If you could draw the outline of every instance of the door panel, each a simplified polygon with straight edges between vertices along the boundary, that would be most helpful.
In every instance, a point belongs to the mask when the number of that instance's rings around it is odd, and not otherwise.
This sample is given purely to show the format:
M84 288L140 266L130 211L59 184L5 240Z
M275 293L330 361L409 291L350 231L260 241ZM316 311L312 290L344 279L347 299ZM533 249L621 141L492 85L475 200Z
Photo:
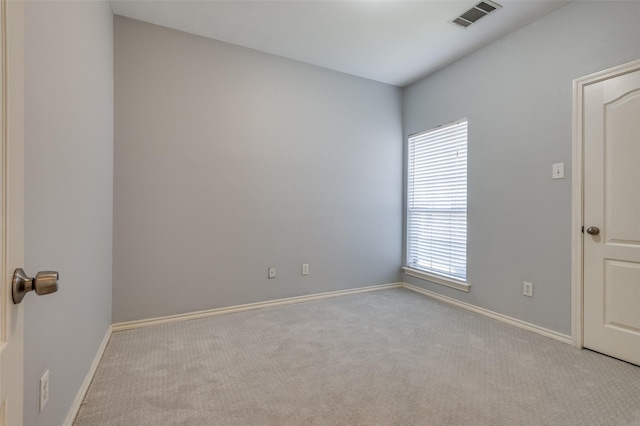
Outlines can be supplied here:
M640 364L640 271L640 71L636 70L589 85L584 90L584 227L599 227L599 235L584 234L584 346L636 364Z
M604 109L605 121L605 189L606 194L605 213L607 242L640 245L640 196L631 192L638 189L638 182L640 182L640 90L636 89L605 105Z
M636 304L640 297L640 277L640 263L606 260L605 265L604 322L605 325L611 327L617 327L640 333L640 316L636 315L638 308Z

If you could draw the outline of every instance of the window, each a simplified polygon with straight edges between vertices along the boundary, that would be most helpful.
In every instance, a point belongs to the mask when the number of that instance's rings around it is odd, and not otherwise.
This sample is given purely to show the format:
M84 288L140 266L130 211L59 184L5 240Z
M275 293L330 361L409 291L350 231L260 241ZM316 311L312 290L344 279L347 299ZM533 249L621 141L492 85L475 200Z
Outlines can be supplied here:
M446 281L450 280L466 283L467 275L467 144L467 118L431 130L410 136L408 142L407 228L407 267L414 270L443 277Z

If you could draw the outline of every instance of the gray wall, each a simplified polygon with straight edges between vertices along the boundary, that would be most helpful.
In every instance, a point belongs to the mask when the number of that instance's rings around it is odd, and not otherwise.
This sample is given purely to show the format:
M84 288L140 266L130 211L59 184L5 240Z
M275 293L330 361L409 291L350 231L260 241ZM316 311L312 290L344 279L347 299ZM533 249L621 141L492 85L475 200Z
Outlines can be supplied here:
M398 88L116 16L115 21L115 133L113 321L118 322L398 281L402 238L402 147L401 92ZM267 280L268 266L277 266L277 279ZM309 262L311 275L302 277L300 264Z
M640 12L640 2L575 2L463 59L433 75L406 88L404 92L404 136L467 116L469 120L468 278L472 286L468 294L405 276L406 281L443 294L560 332L570 334L571 204L572 82L582 76L640 58L640 26L636 23ZM564 162L567 179L551 180L551 167L554 162ZM534 298L528 298L522 295L522 281L534 282Z
M30 274L49 269L58 270L61 278L59 293L40 297L30 293L25 299L25 367L24 424L29 426L62 424L83 381L111 322L113 119L113 39L111 10L107 2L25 2L25 269ZM46 369L50 369L50 400L44 411L39 413L39 380Z

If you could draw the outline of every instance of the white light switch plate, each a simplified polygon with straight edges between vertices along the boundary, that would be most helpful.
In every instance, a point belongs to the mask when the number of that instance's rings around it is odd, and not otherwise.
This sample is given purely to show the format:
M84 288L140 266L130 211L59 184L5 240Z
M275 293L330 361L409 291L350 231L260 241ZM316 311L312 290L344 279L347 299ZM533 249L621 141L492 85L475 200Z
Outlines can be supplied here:
M552 178L555 179L564 179L564 163L554 163L552 167Z

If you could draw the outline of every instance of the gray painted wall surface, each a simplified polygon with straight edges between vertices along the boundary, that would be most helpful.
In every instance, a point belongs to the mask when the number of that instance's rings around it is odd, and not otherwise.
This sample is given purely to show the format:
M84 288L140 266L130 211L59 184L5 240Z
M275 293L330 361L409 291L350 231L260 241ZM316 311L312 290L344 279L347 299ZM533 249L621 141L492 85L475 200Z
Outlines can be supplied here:
M60 274L60 289L58 293L40 297L30 293L25 300L24 424L29 426L46 425L61 425L68 413L111 322L113 122L113 46L112 15L108 2L25 2L25 270L32 275L41 270L58 270ZM50 400L44 411L39 413L39 378L50 369Z
M406 136L465 116L469 118L468 278L472 286L469 294L405 276L403 280L439 293L570 335L571 220L572 85L574 79L640 58L640 26L636 24L640 11L640 2L575 2L514 33L507 36L431 76L408 87L404 92L404 132ZM564 162L566 179L551 180L552 163ZM528 298L522 295L523 281L534 282L534 298Z
M398 281L402 238L402 145L401 92L398 88L117 16L114 21L115 45L114 281L113 292L113 321L118 322ZM277 279L267 280L268 266L277 267ZM310 263L310 276L301 276L301 263Z

